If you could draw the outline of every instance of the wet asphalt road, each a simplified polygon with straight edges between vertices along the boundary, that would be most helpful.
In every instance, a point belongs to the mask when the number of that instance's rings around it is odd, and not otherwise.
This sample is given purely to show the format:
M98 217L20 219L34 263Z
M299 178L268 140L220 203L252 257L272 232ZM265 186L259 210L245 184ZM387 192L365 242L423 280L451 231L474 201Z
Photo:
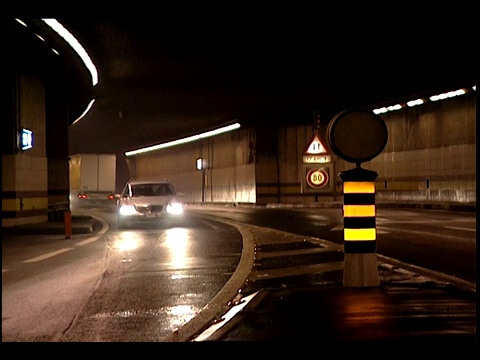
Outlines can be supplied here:
M189 341L302 341L328 344L332 342L379 343L389 342L420 343L426 344L440 341L444 344L454 344L460 342L471 344L476 341L476 297L475 285L450 276L414 266L378 255L379 286L355 287L344 286L344 253L341 245L313 237L261 227L251 226L248 230L254 244L254 262L241 296L234 305L201 333L191 337Z
M180 227L176 224L147 225L120 231L104 222L95 221L95 233L74 235L69 240L59 235L43 235L29 234L5 236L2 240L2 340L8 342L164 342L179 328L189 322L223 290L238 266L242 250L242 238L233 226L208 220L187 218ZM224 305L235 294L236 288L217 300Z
M409 270L398 263L391 263L379 256L378 268L380 281L379 286L363 288L343 287L343 253L340 245L307 236L226 221L229 226L235 226L244 239L242 254L237 267L225 285L228 291L221 297L217 294L217 302L208 306L167 338L157 337L150 341L195 342L280 341L287 340L331 343L332 341L361 343L394 341L405 342L421 342L440 341L444 344L461 341L469 344L476 341L476 305L475 292L458 286L447 279L440 279L421 272ZM86 331L93 326L101 331L108 328L107 323L97 316L96 325L92 324L92 316L87 316ZM136 341L126 333L116 341ZM154 329L150 326L144 326L149 334L143 339L150 339ZM120 289L118 281L110 290ZM115 321L123 318L128 320L129 316L118 316ZM102 341L109 341L107 333ZM155 319L159 314L149 314ZM137 338L142 342L140 333Z

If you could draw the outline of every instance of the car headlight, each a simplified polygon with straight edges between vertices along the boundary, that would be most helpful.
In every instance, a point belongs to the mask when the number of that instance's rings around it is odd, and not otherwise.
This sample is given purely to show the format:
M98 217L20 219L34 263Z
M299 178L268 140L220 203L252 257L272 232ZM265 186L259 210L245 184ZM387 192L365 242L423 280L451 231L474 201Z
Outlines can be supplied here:
M179 215L183 213L183 204L179 202L173 201L166 205L166 212L170 214Z
M136 214L137 212L134 206L132 205L121 205L120 210L119 208L119 213L122 215L126 216Z

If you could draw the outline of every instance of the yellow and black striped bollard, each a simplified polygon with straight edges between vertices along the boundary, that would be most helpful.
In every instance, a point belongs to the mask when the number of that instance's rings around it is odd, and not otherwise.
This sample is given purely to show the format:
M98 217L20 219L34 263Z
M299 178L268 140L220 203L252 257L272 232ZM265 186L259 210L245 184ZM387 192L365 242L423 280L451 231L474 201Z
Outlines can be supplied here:
M343 182L343 195L344 199L343 210L344 232L344 271L343 282L344 286L357 287L370 287L379 285L379 280L376 249L376 216L375 193L375 180L378 174L373 171L367 170L357 166L356 168L342 172L339 175Z

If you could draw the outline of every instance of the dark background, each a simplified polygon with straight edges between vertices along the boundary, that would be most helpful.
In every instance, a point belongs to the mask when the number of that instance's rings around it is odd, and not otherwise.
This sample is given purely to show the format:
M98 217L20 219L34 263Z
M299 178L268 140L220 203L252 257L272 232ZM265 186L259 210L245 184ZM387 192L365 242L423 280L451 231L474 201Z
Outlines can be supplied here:
M91 56L99 71L99 83L95 89L96 104L86 117L70 127L70 153L93 152L120 152L186 136L236 121L245 126L253 125L273 130L278 125L313 124L315 112L325 124L338 112L353 107L374 108L476 84L476 63L473 19L468 8L430 9L393 9L373 14L366 8L353 9L346 4L344 10L307 9L295 11L272 9L210 12L206 11L185 13L161 8L155 10L156 17L79 18L66 16L57 19L75 35Z

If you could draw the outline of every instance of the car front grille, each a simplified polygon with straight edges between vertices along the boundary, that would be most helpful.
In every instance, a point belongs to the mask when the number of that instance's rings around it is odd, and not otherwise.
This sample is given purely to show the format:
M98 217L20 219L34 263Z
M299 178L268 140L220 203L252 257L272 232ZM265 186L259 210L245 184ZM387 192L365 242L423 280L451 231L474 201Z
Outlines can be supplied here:
M149 206L135 206L137 212L144 214L153 213L162 212L163 208L163 205L153 205Z
M153 205L151 206L150 207L151 211L152 213L161 212L163 209L163 205Z

